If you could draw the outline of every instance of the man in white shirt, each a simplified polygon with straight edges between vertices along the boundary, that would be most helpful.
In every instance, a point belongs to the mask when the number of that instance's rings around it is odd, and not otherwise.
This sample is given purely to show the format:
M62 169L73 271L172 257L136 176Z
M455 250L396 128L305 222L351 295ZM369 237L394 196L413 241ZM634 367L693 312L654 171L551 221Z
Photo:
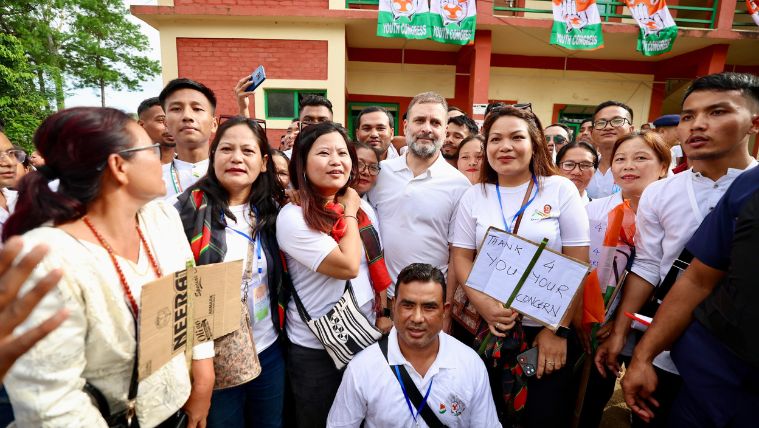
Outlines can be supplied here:
M448 240L452 221L459 198L470 185L469 180L455 168L448 164L440 154L446 130L447 103L443 97L433 92L427 92L415 96L410 103L404 125L408 151L400 157L383 161L376 186L368 192L368 198L379 216L380 230L384 245L386 263L392 279L396 279L401 269L412 263L422 261L434 265L446 273L450 254ZM388 288L388 296L394 296L394 286ZM450 290L445 302L451 302L453 290Z
M606 101L597 106L593 115L593 127L591 133L593 144L597 149L600 155L599 165L586 190L588 195L592 199L598 199L609 196L619 191L619 187L615 185L611 169L611 154L616 140L635 130L632 124L633 112L631 108L623 103L615 101Z
M199 178L206 174L208 168L209 144L211 136L217 130L217 122L215 117L216 97L212 90L199 82L184 78L179 78L169 82L159 95L159 100L166 114L166 125L176 144L176 158L163 166L163 177L167 190L165 199L171 203L176 200L176 196L198 181Z
M428 427L436 420L447 427L500 427L484 363L473 350L441 331L449 304L444 301L446 284L442 271L428 264L414 263L402 270L398 277L396 298L393 310L395 326L388 337L362 351L349 363L328 417L327 426L336 428L359 427L363 423L366 428L406 426ZM418 390L420 397L414 399L413 389Z
M380 161L397 158L399 153L391 143L394 135L394 120L392 114L385 108L378 106L370 106L363 109L357 116L356 121L355 135L357 141L370 145L380 152Z
M745 93L752 89L746 85L749 79L738 73L722 73L699 78L693 82L684 97L678 133L692 166L690 170L656 182L647 187L640 200L636 218L636 255L631 272L625 281L622 299L609 338L602 343L596 354L596 366L600 371L607 367L613 372L618 372L617 356L624 345L631 323L623 314L639 312L657 287L661 287L672 266L703 219L714 207L735 178L744 171L758 164L748 153L748 141L759 125L759 118L754 111L756 100ZM653 395L653 388L641 394L640 404L654 396L659 403L655 414L632 409L643 419L653 418L654 426L667 426L667 415L682 382L668 352L657 355L641 356L635 349L631 366L656 365L654 378L658 377L658 387ZM639 383L640 379L635 376L623 380L623 387L629 382Z
M7 137L4 132L0 131L0 232L2 232L2 228L5 222L14 210L18 194L15 190L11 190L9 187L15 185L17 174L17 168L19 161L18 157L24 157L27 155L22 151L14 148L11 142Z

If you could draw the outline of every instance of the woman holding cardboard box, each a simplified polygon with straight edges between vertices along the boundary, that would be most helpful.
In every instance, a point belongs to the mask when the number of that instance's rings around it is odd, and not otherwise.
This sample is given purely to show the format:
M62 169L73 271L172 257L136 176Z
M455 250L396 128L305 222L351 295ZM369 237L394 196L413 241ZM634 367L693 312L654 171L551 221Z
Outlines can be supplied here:
M208 420L208 427L281 427L283 415L285 368L281 342L278 297L286 276L277 243L275 229L280 204L284 199L284 192L279 182L265 130L254 120L239 116L228 119L220 126L211 144L207 174L178 197L177 206L197 265L243 260L241 287L242 312L240 329L216 340L214 364L216 379Z
M210 396L190 392L209 390L213 383L212 342L193 346L192 385L184 355L178 355L138 383L136 358L137 324L142 286L164 275L184 269L192 256L181 229L181 223L175 210L161 202L150 202L166 192L161 175L160 151L140 126L123 112L108 108L73 108L58 112L45 120L35 134L34 143L47 164L21 181L17 209L4 226L3 238L23 234L25 252L41 242L51 249L22 288L22 293L29 292L40 278L53 271L62 271L62 278L54 290L45 296L20 329L28 330L65 307L69 315L59 328L18 359L5 380L18 426L75 426L102 427L118 422L125 424L135 416L141 427L155 427L168 419L175 423L187 417L191 428L204 424ZM57 193L50 190L48 182L57 178L60 184ZM184 406L185 415L177 412Z
M465 284L473 265L476 250L490 225L535 242L548 238L548 248L583 261L588 261L589 234L586 212L575 186L567 179L557 175L545 142L540 122L530 110L511 107L495 109L486 117L483 128L487 161L483 164L481 184L473 186L461 197L451 239L453 261L458 283ZM516 312L504 308L502 303L483 293L464 286L467 296L483 320L477 333L477 345L489 333L501 339L487 347L486 352L496 406L504 427L519 423L526 427L566 426L570 418L572 399L570 369L566 367L568 326L564 325L555 333L530 319L519 319ZM537 375L523 383L521 372L516 363L516 355L533 346L538 348Z

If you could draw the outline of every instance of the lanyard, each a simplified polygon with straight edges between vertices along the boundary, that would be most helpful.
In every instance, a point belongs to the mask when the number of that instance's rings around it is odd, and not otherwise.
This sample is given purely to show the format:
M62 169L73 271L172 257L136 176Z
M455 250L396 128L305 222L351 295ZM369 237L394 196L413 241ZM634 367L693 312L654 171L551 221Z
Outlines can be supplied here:
M243 232L233 228L226 224L225 217L222 210L221 216L222 222L226 228L243 237L249 241L250 245L254 245L256 248L257 268L259 277L260 278L263 272L262 252L261 247L261 242L260 233L255 233L255 238ZM257 211L254 206L253 209L257 219Z
M178 194L182 193L182 189L179 175L178 170L175 166L174 160L172 160L170 167L170 173L172 181L173 186L176 193Z
M504 215L503 210L502 199L498 182L495 183L500 210L501 215L504 226L505 231L512 234L512 229L515 221L517 217L524 213L527 208L533 201L536 197L538 192L537 180L536 176L532 173L532 180L535 188L535 192L527 202L523 204L517 212L513 215L511 222L511 226L507 223Z
M405 400L407 404L410 413L415 423L417 428L420 426L417 420L421 411L425 406L431 391L432 384L434 380L434 376L430 381L430 383L423 399L416 411L415 415L403 381L401 378L400 372L397 364L394 368L398 380L401 385Z

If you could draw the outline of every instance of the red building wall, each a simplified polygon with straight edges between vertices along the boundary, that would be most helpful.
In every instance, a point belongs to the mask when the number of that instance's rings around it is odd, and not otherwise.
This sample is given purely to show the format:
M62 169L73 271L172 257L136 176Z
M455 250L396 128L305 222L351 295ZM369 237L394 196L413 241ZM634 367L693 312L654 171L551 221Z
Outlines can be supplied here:
M216 115L233 115L238 111L233 89L239 79L249 74L260 65L265 65L267 79L326 80L328 76L328 41L310 40L221 39L217 38L177 38L178 76L200 81L216 92L218 102ZM276 146L283 131L269 131L268 136ZM264 118L264 112L256 112L251 101L250 110L251 116ZM255 3L255 1L236 0L241 3ZM180 2L193 2L190 0L176 0Z

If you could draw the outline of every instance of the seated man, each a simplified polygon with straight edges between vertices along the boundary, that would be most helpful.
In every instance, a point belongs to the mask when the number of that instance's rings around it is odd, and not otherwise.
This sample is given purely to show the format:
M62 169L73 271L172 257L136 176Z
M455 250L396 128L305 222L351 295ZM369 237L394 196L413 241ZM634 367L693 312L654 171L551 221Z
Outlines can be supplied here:
M327 427L356 427L363 426L367 428L399 426L501 427L497 417L485 366L475 351L441 331L446 310L450 303L445 303L446 287L444 276L440 270L428 264L414 263L403 269L398 276L396 287L396 297L393 309L394 327L388 336L358 354L348 365L327 421Z

